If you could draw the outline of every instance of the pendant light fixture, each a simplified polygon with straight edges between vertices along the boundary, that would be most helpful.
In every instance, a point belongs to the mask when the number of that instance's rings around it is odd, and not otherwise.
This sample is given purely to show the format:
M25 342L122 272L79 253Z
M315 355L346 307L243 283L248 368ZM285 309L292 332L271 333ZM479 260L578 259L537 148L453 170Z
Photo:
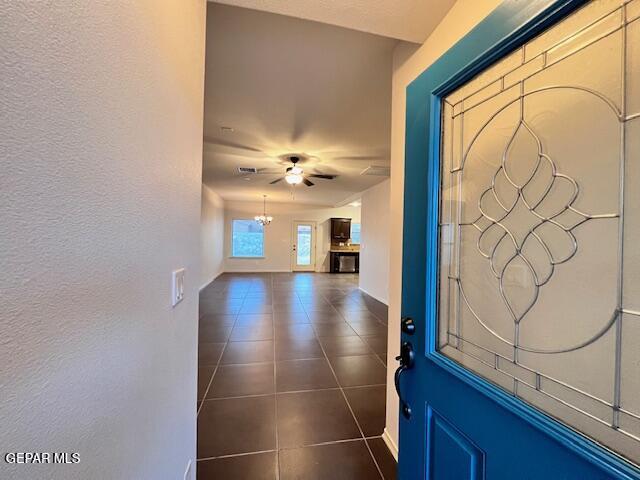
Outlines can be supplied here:
M255 216L255 221L261 225L266 226L264 225L268 225L272 222L273 218L272 216L267 216L266 213L266 195L263 195L263 213L264 214Z

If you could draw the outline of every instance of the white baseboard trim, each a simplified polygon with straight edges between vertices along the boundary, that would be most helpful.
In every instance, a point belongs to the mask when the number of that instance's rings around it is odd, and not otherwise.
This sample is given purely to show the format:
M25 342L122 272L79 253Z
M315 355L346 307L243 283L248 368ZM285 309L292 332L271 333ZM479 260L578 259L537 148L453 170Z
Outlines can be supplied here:
M243 273L247 274L256 273L296 273L289 269L260 269L242 270L233 269L229 270L221 270L203 285L198 289L201 291L209 285L223 273ZM328 271L323 271L318 270L316 271L310 271L305 273L329 273ZM365 291L361 289L361 290L374 298L379 301L380 301L386 305L388 304L379 299ZM306 272L299 272L304 273Z
M382 434L382 438L391 453L394 457L397 463L398 459L398 447L394 441L391 437L387 429L385 427Z
M200 287L199 291L201 291L209 285L224 272L221 270L216 274L209 280L203 285Z
M194 477L194 473L192 470L192 461L193 460L189 459L184 475L184 480L192 480Z
M388 301L386 300L384 300L362 288L363 287L358 286L359 290L370 296L380 302L387 306L388 306Z
M291 269L263 269L255 268L257 269L244 270L230 269L224 270L223 274L224 273L245 273L249 274L252 273L291 273Z

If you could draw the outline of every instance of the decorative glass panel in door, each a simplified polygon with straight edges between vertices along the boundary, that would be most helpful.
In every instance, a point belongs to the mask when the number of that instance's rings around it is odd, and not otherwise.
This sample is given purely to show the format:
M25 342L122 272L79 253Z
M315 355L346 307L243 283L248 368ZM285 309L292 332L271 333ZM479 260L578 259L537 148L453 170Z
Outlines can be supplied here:
M293 221L293 237L292 260L292 269L295 271L315 271L315 232L316 226L314 221Z
M592 1L443 98L440 177L438 351L506 391L635 463L640 460L640 1Z
M307 266L311 264L311 247L312 225L303 225L299 224L297 227L297 265L303 266Z

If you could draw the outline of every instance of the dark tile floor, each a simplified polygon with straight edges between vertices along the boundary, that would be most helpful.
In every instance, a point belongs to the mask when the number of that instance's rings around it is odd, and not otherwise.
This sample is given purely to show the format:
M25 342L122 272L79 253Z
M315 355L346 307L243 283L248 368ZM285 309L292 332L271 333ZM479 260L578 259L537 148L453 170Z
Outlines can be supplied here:
M344 480L395 479L396 464L380 436L384 428L386 367L387 307L358 290L358 276L350 274L276 273L272 274L223 274L200 293L197 479L202 480Z

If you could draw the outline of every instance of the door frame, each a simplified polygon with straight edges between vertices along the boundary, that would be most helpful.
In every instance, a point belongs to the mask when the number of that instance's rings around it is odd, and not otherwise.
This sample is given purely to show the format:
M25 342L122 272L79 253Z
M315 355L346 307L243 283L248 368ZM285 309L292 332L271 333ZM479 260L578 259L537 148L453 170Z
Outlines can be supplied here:
M294 272L315 272L317 260L316 256L317 234L317 221L295 220L292 223L292 237L291 248L292 246L291 255L291 270ZM311 258L312 262L310 266L297 266L297 246L295 252L292 247L297 244L297 225L312 225Z
M404 184L402 298L401 316L424 316L416 321L416 325L424 325L427 331L425 336L401 334L401 341L412 341L417 355L424 355L429 362L473 388L511 413L537 428L569 450L599 467L614 478L640 479L640 472L631 464L539 410L510 395L437 351L438 245L438 217L439 213L441 105L442 98L506 55L518 48L543 30L557 22L587 2L583 0L506 0L407 86L406 94L405 171ZM405 461L408 465L417 458L427 458L422 450L427 425L420 422L408 420L400 413L400 441L399 458L401 475ZM407 371L407 380L417 382L414 372ZM410 444L402 445L402 437L416 439Z

